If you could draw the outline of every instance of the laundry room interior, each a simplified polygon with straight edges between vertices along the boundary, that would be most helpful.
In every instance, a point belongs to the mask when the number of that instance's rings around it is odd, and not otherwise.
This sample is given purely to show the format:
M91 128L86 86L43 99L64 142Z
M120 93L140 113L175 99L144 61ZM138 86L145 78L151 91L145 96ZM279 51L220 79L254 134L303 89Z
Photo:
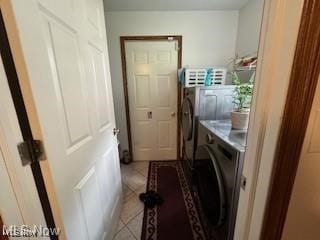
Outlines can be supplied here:
M61 240L244 240L317 240L320 234L319 221L320 211L320 77L320 1L313 0L56 0L0 0L0 240L22 239Z
M245 187L246 179L242 176L251 103L253 98L257 64L259 63L258 53L264 6L264 0L220 1L207 2L203 4L177 1L153 4L149 2L139 3L129 2L123 3L110 0L105 3L105 12L112 85L120 154L123 196L123 204L115 239L150 239L155 233L163 237L156 239L205 239L230 240L234 237L240 189ZM155 213L159 222L154 225ZM189 211L194 212L194 218L190 216Z

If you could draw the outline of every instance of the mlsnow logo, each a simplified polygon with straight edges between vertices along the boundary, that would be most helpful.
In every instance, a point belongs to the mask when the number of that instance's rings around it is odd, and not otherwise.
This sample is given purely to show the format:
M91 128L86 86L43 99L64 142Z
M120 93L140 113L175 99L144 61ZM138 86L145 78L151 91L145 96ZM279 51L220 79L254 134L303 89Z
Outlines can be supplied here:
M8 226L4 225L3 226L2 232L3 236L14 237L44 237L57 236L61 233L59 228L50 228L40 225L39 226L35 225L31 226L25 225L18 226L16 225L12 225Z

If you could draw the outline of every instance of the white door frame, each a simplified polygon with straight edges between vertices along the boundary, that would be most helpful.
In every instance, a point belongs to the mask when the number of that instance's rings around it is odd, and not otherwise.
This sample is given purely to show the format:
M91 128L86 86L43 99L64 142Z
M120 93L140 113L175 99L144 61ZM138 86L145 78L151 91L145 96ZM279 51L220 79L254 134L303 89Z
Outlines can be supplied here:
M241 191L240 195L237 219L234 239L245 240L254 240L259 239L261 230L271 175L274 157L285 104L297 39L300 23L303 4L304 0L265 0L264 12L259 49L259 59L256 77L256 82L250 120L247 144L247 151L245 157L245 163L243 173L247 180L246 189Z
M130 115L129 103L128 84L127 70L126 61L126 52L125 45L126 41L176 41L178 44L178 63L177 70L182 67L182 36L176 35L163 35L159 36L120 36L121 51L122 67L123 81L124 95L125 99L126 117L126 122L128 135L129 149L130 156L133 158L132 134L131 128ZM177 103L177 160L180 160L181 156L181 140L180 135L181 133L180 122L181 99L181 95L182 91L181 88L181 84L177 81L178 86L177 87L178 90L177 95L178 100Z

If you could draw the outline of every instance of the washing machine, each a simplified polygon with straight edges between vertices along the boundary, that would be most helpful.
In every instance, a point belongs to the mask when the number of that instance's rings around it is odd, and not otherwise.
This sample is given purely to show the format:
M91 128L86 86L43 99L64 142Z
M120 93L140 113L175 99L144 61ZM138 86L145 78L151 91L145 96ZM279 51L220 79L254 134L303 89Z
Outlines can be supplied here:
M203 221L210 240L211 239L220 240L233 240L234 231L237 212L237 208L240 190L240 186L243 164L246 140L246 131L240 130L231 130L231 121L200 121L199 128L199 141L195 155L194 166L193 184L195 185L195 196L198 201L201 215Z
M234 106L233 101L233 97L235 86L233 85L216 85L207 87L203 86L184 88L183 100L181 110L181 121L183 140L183 151L184 159L187 160L188 165L192 170L193 166L193 161L198 139L198 126L200 120L217 120L230 119L230 114Z

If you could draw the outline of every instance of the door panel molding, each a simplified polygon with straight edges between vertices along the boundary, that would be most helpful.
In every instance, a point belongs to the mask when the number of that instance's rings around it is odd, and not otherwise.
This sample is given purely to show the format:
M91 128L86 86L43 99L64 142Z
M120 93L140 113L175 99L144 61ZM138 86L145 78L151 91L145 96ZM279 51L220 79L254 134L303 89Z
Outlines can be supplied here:
M44 23L46 35L46 43L49 54L55 60L50 62L54 82L57 99L59 99L59 108L62 121L67 133L66 140L68 151L72 152L89 141L92 136L92 133L90 127L89 110L86 102L85 83L84 74L81 69L82 65L81 61L80 50L77 33L75 30L69 28L67 24L60 21L51 20L47 15L44 19ZM66 78L77 82L80 78L79 91L74 91L74 87L70 88L70 83L66 82ZM61 42L64 45L68 45L68 52L61 51ZM76 94L77 101L69 101L69 96L75 97ZM64 59L73 61L64 61L64 64L58 64ZM75 76L71 77L69 72L71 69Z
M94 77L93 78L95 81L95 90L97 94L97 98L99 99L95 100L100 103L97 107L97 112L99 123L99 131L101 132L108 128L111 125L109 108L108 107L110 103L108 102L109 96L108 91L106 91L107 87L107 84L105 80L107 78L104 67L103 66L105 65L104 54L100 49L93 44L90 43L89 45L92 64Z
M128 135L129 149L130 156L133 158L132 133L130 118L129 98L128 83L127 71L126 56L126 52L125 43L128 41L168 41L170 38L170 41L177 41L178 45L178 64L177 69L182 68L182 36L178 35L163 35L159 36L120 36L121 54L122 66L123 84L124 96L125 100L126 116L126 122ZM178 90L177 97L177 141L177 159L180 160L181 152L181 130L180 126L181 96L182 92L181 85L177 80L178 84L177 89ZM150 61L151 59L143 55L135 55L135 61L144 63ZM156 61L168 61L168 57L170 58L172 56L167 56L164 52L163 54L157 56Z

